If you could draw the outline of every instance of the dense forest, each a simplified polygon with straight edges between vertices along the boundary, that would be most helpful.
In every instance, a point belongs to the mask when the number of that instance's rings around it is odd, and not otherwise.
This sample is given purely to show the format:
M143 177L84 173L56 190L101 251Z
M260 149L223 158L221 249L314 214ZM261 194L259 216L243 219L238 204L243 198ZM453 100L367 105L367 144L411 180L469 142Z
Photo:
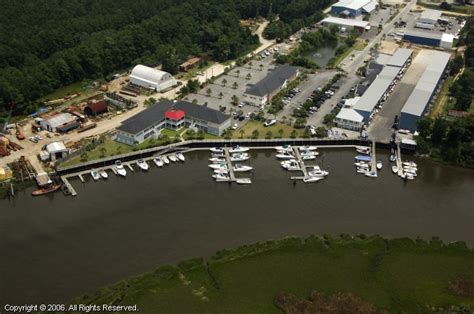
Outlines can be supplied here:
M176 73L178 64L191 55L200 55L216 61L223 61L236 58L258 43L258 38L240 26L239 19L281 14L281 19L295 26L318 13L329 1L291 0L210 0L204 2L197 0L100 0L38 0L12 1L0 0L0 106L0 113L9 109L11 103L16 103L16 113L34 110L34 101L62 86L88 78L102 78L116 71L140 63L155 65L162 64L165 71Z

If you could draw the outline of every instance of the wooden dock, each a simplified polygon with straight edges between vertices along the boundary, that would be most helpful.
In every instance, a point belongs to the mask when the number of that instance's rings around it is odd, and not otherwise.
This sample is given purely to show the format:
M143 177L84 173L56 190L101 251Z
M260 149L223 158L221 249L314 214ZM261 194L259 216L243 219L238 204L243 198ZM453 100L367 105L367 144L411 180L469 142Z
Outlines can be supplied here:
M77 192L76 191L72 185L68 180L69 176L62 176L61 179L63 183L66 187L72 196L77 196Z
M375 172L376 177L377 175L377 165L376 152L376 148L375 141L372 142L371 154L370 152L371 160L371 173Z
M229 171L230 182L234 182L236 181L235 174L233 170L232 162L231 161L231 157L229 152L229 148L224 148L225 155L226 159L226 164Z
M401 157L401 153L400 142L397 142L397 146L396 163L398 171L398 176L402 177L402 179L404 175L402 161Z

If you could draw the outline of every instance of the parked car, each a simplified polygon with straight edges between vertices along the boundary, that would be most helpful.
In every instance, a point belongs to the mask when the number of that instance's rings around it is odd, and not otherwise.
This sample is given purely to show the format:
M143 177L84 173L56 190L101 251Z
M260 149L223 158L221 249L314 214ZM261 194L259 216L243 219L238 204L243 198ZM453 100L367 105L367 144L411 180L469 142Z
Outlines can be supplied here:
M275 124L276 122L276 120L274 119L272 120L268 120L264 122L264 126L267 127L268 127Z

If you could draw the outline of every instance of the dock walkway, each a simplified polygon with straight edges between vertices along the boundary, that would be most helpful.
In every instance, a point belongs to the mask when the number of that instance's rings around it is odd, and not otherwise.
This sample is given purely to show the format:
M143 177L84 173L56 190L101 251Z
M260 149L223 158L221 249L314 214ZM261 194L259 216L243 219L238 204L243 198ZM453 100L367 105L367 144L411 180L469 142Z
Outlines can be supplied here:
M226 164L229 171L230 182L235 182L236 180L232 165L231 158L229 151L229 148L224 148L224 150L226 158Z

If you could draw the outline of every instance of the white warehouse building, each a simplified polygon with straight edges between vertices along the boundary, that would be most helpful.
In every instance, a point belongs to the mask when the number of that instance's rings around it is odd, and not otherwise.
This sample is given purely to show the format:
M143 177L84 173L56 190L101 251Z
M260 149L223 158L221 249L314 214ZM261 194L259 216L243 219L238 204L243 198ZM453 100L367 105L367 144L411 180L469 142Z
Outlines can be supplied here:
M177 84L176 79L169 73L146 66L142 65L136 65L133 69L129 77L130 79L130 83L144 88L155 90L156 92L160 92L168 89L172 87Z

